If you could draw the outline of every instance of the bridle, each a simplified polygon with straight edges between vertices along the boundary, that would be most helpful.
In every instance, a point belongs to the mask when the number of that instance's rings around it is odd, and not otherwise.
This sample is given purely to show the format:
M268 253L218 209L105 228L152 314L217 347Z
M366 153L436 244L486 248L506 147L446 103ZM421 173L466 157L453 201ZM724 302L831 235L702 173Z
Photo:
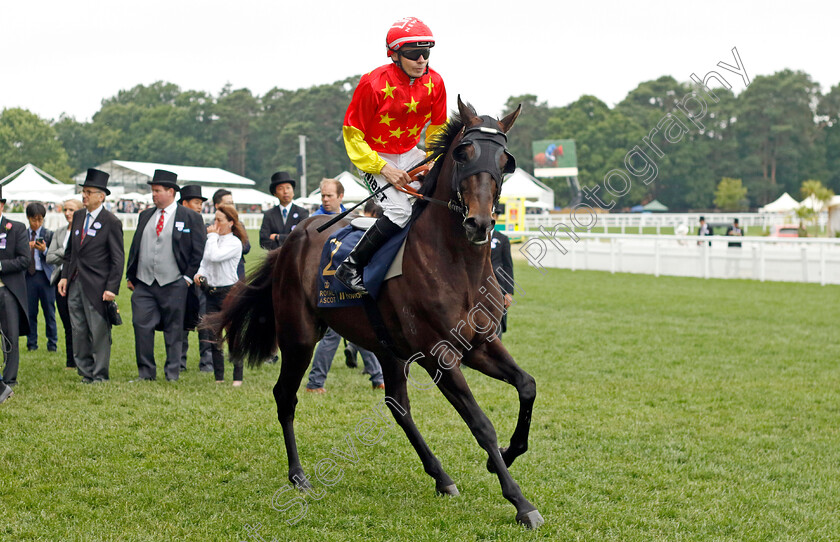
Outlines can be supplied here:
M463 128L461 140L451 153L455 164L451 180L451 190L454 196L447 202L421 194L407 186L397 188L418 198L440 206L444 206L454 212L461 214L466 219L469 213L469 209L463 198L461 183L464 179L482 172L488 172L496 183L496 191L493 207L495 211L499 201L504 174L514 173L516 167L515 159L507 148L507 136L503 131L498 129L498 121L489 116L480 116L481 123L475 126ZM411 170L417 170L434 158L433 154ZM508 158L503 170L499 166L499 161L503 153ZM470 147L474 150L470 158L466 150Z

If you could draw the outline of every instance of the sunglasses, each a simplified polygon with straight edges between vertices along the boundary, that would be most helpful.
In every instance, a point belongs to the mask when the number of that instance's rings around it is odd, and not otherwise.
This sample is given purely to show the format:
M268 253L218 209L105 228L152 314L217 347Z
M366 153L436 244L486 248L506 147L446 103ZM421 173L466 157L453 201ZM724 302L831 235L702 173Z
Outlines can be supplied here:
M428 61L430 52L430 48L419 48L415 49L400 51L400 55L404 57L413 61L417 61L421 56Z

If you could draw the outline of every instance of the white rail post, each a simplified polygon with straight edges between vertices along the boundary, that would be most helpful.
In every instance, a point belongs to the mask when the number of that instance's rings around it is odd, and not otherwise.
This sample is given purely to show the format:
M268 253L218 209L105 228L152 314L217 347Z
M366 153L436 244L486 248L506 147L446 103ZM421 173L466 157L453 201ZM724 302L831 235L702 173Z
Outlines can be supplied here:
M821 285L826 286L826 266L825 245L820 243L820 250L819 254L820 262L820 281Z

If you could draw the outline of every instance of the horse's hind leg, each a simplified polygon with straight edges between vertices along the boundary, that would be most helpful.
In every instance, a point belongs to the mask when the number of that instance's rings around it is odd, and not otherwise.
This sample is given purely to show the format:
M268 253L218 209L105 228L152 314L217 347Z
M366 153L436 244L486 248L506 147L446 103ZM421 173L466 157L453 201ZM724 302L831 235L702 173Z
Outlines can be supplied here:
M520 368L498 339L491 342L485 342L464 358L463 363L468 366L479 371L492 378L509 383L516 388L519 397L520 407L516 426L507 448L499 449L506 466L510 467L516 458L526 452L528 448L528 439L533 406L536 396L536 384L534 379L526 372ZM492 461L488 460L487 469L494 473Z
M386 392L386 402L399 426L401 427L420 458L425 472L435 480L436 493L454 496L459 495L456 485L446 472L421 435L412 418L406 384L406 376L404 370L404 362L380 356Z
M314 345L291 345L281 347L281 370L278 380L273 389L274 397L277 405L278 419L282 427L289 468L288 477L291 483L300 489L307 489L311 486L307 480L298 455L294 431L294 418L297 401L296 395L302 379L311 359Z
M493 425L477 404L459 368L454 366L452 369L440 372L440 377L437 384L440 390L455 408L465 421L481 447L487 452L494 471L497 475L501 485L503 496L515 506L517 511L516 520L528 528L536 528L545 522L542 517L534 506L524 496L520 488L511 476L505 464L499 451L496 433Z

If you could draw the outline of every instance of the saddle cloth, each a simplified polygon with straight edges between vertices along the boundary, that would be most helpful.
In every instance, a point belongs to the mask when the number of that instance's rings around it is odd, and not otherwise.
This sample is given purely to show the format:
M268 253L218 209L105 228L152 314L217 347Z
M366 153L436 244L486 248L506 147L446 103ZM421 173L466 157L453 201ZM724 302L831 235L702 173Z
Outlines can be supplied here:
M322 250L319 268L320 272L319 276L320 280L318 298L318 308L336 308L362 305L362 294L350 291L339 281L335 279L335 271L363 235L365 231L351 224L335 232L327 241ZM402 263L403 247L410 224L392 237L377 251L364 271L364 283L370 295L376 298L384 281L402 274Z

